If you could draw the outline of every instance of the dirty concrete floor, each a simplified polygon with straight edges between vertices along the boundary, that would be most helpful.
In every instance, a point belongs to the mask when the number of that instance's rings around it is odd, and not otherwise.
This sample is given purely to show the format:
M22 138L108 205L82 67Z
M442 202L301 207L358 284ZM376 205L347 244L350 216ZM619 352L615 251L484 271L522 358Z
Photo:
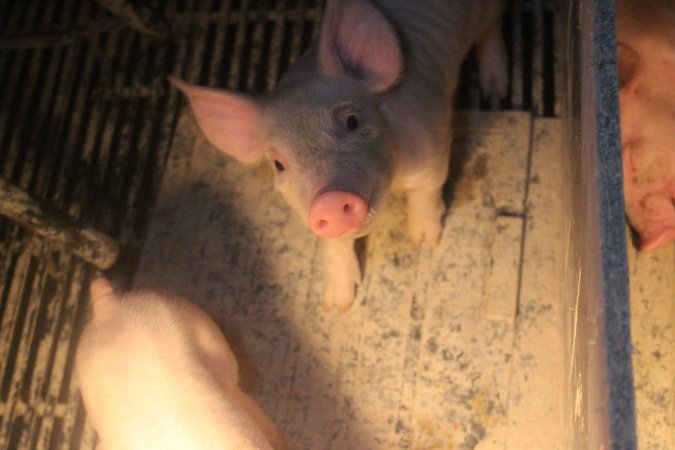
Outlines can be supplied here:
M666 450L675 448L675 252L675 241L669 245L651 253L638 253L633 246L628 246L629 277L631 301L631 328L633 347L633 361L638 441L641 450Z
M208 310L224 330L240 358L245 386L279 425L292 449L492 449L563 448L563 360L559 270L562 266L561 214L559 196L560 121L518 112L484 113L458 113L453 151L460 161L452 172L460 176L452 183L452 201L439 247L413 250L405 233L404 199L393 195L381 209L378 226L363 245L365 256L364 276L354 307L344 316L321 309L322 272L317 241L272 188L272 174L267 167L244 167L218 153L196 132L191 116L184 114L180 122L136 278L136 285L165 287L192 300Z

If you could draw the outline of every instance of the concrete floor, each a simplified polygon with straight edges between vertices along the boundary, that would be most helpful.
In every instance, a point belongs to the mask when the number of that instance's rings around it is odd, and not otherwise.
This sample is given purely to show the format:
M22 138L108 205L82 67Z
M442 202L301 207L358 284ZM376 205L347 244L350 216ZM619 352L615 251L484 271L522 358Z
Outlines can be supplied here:
M137 284L166 287L197 302L215 316L239 353L249 390L281 427L293 449L398 448L556 448L561 446L563 362L558 271L562 264L559 211L556 192L560 128L557 120L533 119L528 113L469 113L458 116L455 151L465 159L439 248L413 251L406 237L402 198L392 197L381 212L380 223L365 245L365 275L354 308L344 317L322 311L320 297L322 277L317 251L318 242L274 193L267 168L247 169L221 156L195 133L189 116L180 123L137 278Z
M667 246L651 253L639 253L630 245L628 255L631 302L631 327L633 346L633 361L637 419L638 442L640 450L666 450L675 448L675 252L675 241Z
M216 152L195 130L191 116L184 114L178 127L136 279L138 286L160 286L191 299L209 311L224 330L240 359L245 386L279 425L292 449L563 449L563 410L564 358L560 301L563 260L562 214L560 200L560 121L518 112L483 113L458 113L453 151L462 162L452 186L453 198L439 247L413 250L406 235L403 197L392 196L381 210L378 227L363 244L365 259L364 278L354 306L345 316L321 310L322 273L317 240L272 188L272 175L267 167L244 167Z

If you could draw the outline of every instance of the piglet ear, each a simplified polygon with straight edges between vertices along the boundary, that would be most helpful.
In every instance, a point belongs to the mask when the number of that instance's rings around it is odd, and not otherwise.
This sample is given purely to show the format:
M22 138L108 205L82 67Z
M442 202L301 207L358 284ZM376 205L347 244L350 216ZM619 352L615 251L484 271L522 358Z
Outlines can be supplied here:
M396 31L390 21L368 0L329 0L325 10L319 42L318 53L319 64L324 72L335 75L347 74L363 82L370 92L380 92L389 88L395 83L403 69L402 55Z
M630 47L620 42L617 43L618 65L618 73L620 89L629 86L638 72L641 64L640 57L636 51Z
M262 154L259 138L261 130L261 113L252 98L243 94L216 89L192 85L173 77L168 77L172 84L183 92L188 98L197 122L207 139L218 149L242 162L254 162L259 159Z

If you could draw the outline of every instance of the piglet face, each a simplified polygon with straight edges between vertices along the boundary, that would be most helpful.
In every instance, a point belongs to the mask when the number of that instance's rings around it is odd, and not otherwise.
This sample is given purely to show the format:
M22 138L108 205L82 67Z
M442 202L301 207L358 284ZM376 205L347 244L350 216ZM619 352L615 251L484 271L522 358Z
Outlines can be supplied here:
M388 188L392 177L394 154L390 131L378 110L378 99L382 93L395 88L403 69L403 60L397 34L392 24L371 2L364 0L330 0L326 6L319 42L304 60L304 65L285 78L276 91L260 99L234 92L190 85L177 79L171 81L187 95L198 123L207 138L219 149L243 162L254 162L266 156L276 172L276 186L292 208L300 214L314 232L321 237L362 236L370 229L374 212Z
M264 100L266 139L265 153L275 173L275 185L289 205L296 211L316 234L323 237L360 236L369 230L375 211L389 187L393 168L393 149L389 128L378 111L377 96L364 91L360 84L347 78L325 75L285 86Z

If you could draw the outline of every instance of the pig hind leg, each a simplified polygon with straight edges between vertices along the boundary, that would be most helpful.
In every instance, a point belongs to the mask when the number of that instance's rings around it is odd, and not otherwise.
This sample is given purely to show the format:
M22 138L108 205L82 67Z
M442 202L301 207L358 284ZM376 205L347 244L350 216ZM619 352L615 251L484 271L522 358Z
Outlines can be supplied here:
M481 88L483 96L487 97L491 94L496 94L501 98L505 98L508 93L508 81L506 48L501 33L502 24L501 19L490 24L476 42L476 50L479 67Z

